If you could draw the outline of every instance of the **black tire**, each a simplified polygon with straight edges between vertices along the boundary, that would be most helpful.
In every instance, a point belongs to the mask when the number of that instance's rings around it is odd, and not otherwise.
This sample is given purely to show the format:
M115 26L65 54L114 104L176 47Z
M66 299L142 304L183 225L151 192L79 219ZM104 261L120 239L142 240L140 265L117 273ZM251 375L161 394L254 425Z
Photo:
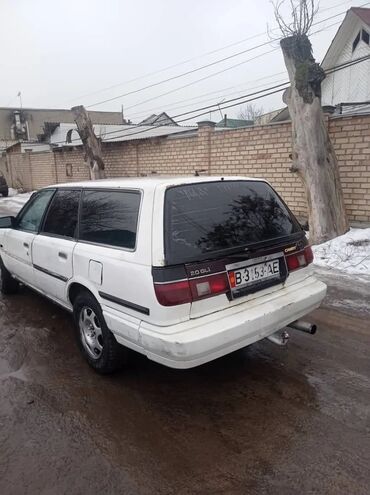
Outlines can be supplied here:
M3 190L2 195L4 197L8 197L9 191L8 189L4 191Z
M73 303L73 310L76 329L76 334L80 350L90 366L100 374L109 374L121 368L127 363L128 355L128 350L119 344L112 333L108 328L104 319L100 305L92 294L87 291L81 291L76 297ZM86 328L89 324L95 326L88 330Z
M19 289L19 282L13 278L9 271L8 271L3 263L2 259L0 257L0 261L1 283L1 292L6 295L9 295L17 293Z

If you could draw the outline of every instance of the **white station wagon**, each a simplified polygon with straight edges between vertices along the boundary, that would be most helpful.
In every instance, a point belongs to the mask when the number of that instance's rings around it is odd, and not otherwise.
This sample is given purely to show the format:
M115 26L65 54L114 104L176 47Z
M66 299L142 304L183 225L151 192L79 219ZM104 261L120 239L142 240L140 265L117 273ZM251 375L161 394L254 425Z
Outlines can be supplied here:
M302 228L279 196L266 181L240 177L208 177L166 178L155 176L148 178L117 179L50 186L35 193L17 216L0 218L0 256L3 294L15 293L20 282L38 291L74 314L80 348L90 365L101 373L111 372L125 363L129 348L145 355L152 360L174 368L191 368L266 338L283 345L288 336L284 328L288 326L311 333L315 332L315 326L298 320L319 306L326 293L326 286L312 275L312 252Z

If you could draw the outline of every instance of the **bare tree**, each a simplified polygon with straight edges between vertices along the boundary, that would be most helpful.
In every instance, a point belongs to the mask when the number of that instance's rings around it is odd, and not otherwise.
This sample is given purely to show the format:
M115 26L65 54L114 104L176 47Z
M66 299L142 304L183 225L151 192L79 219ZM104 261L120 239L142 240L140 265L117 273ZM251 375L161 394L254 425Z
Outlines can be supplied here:
M247 120L251 120L254 121L264 113L264 111L263 107L257 107L253 104L251 103L241 108L239 111L238 115L237 115L239 119Z
M321 243L344 233L349 229L346 215L336 155L330 140L321 105L321 84L325 77L324 70L316 63L312 52L312 48L308 35L317 11L315 0L279 0L274 5L275 18L282 34L280 44L283 54L291 85L289 89L284 92L283 100L288 106L292 122L292 140L293 147L291 171L297 174L303 182L305 187L308 205L310 236L310 240L315 243ZM290 19L284 17L283 10L286 6L291 10Z
M102 157L101 144L94 132L91 120L84 106L76 106L71 109L76 124L78 132L83 144L85 152L85 160L89 163L90 179L105 179L105 165Z

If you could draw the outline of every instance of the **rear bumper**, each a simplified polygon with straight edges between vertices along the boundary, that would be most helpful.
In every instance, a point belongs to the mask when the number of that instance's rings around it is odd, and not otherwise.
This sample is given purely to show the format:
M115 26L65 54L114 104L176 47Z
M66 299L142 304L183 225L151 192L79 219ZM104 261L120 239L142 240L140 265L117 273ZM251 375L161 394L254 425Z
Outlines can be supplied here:
M326 285L311 276L301 282L282 289L276 292L212 314L167 327L160 327L142 321L139 330L139 338L143 353L152 360L173 368L191 368L215 359L265 338L294 321L302 317L319 306L326 294Z

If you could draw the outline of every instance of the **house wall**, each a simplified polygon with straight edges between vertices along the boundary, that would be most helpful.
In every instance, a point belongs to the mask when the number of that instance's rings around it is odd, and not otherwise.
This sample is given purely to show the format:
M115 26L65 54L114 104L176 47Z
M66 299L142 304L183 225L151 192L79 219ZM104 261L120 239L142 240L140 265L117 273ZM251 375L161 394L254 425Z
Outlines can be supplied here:
M323 105L334 105L347 102L362 102L370 100L370 60L366 61L338 71L328 75L322 84L322 99ZM350 33L345 32L347 39L344 43L343 48L335 60L331 62L332 66L336 66L370 54L370 46L365 44L361 39L354 52L352 52L352 45L355 38L360 30L363 29L370 33L370 28L363 23L359 18L351 28ZM341 43L341 39L338 39L338 43Z
M149 175L153 173L175 175L194 174L196 170L213 175L241 175L265 178L270 181L297 215L305 217L307 209L304 189L299 179L289 171L291 147L291 126L289 122L237 129L216 130L209 126L201 126L196 135L131 141L103 144L103 153L108 177ZM330 118L327 122L329 133L338 158L341 178L347 212L351 221L370 222L370 115L352 116ZM50 184L90 179L81 148L74 149L44 153L13 153L0 158L0 168L5 174L10 184L16 187L22 186L27 190L35 189Z

